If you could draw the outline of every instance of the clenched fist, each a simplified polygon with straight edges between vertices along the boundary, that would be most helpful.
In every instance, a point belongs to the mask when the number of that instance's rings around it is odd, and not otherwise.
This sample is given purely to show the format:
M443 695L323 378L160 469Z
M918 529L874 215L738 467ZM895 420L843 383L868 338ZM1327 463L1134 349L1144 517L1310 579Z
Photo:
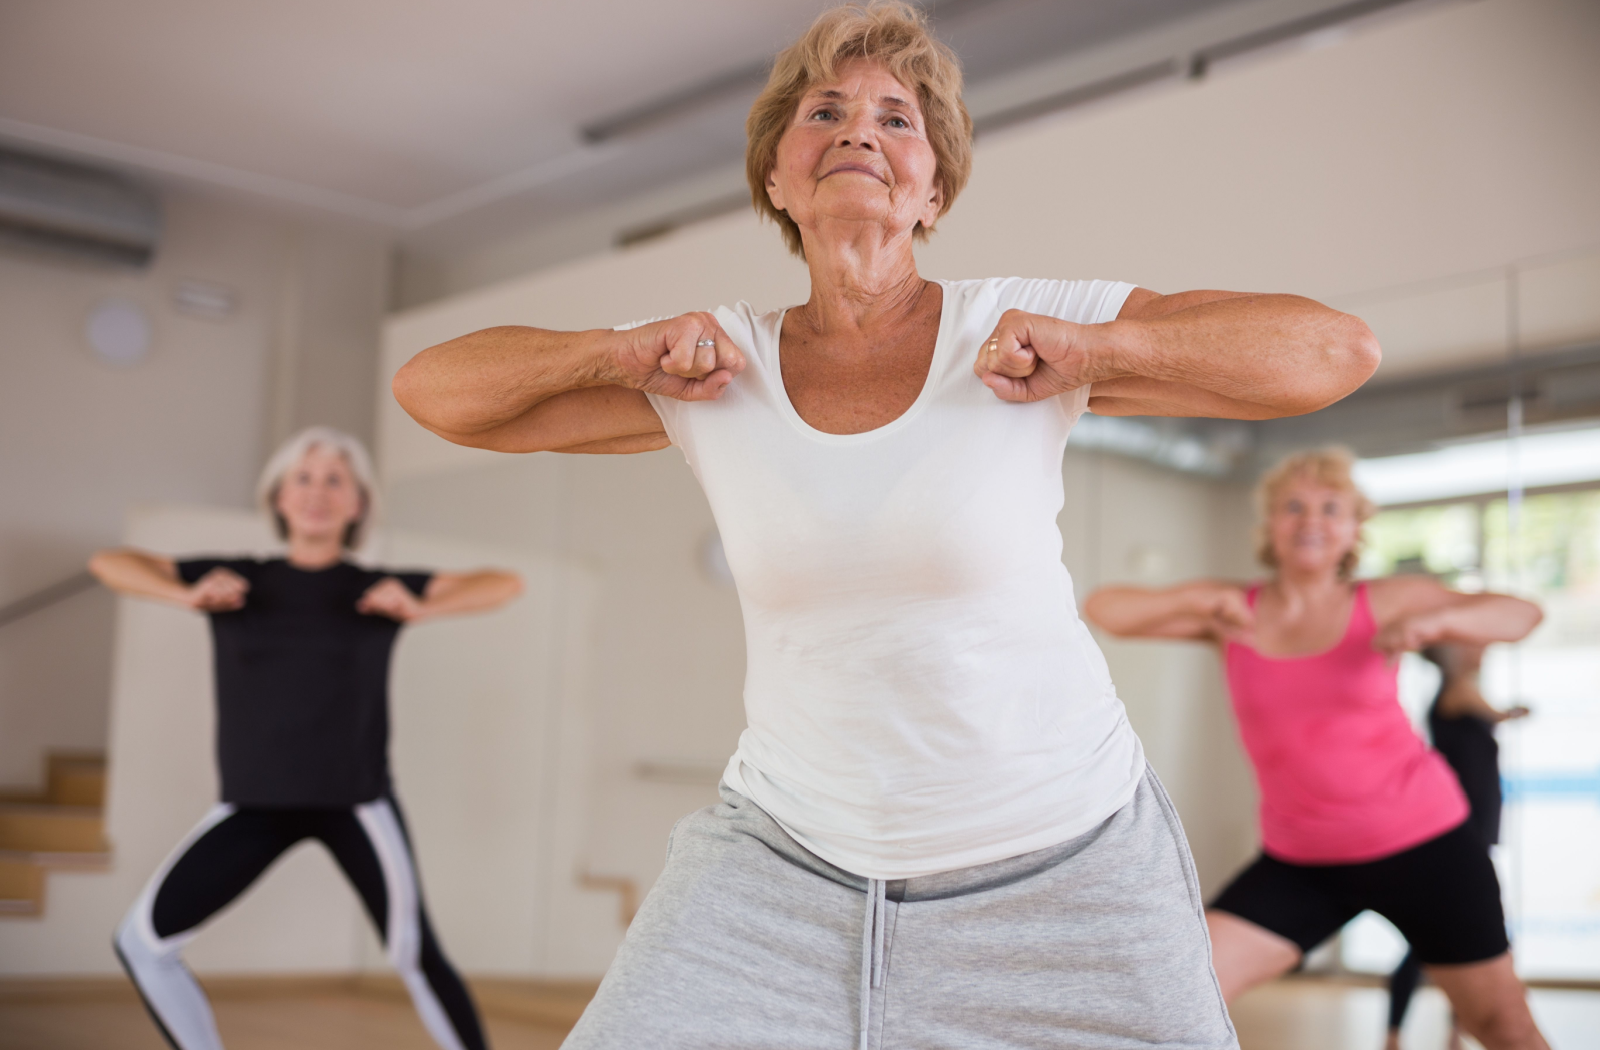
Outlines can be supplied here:
M996 327L980 348L974 367L975 374L1003 400L1018 402L1038 401L1072 390L1101 378L1091 373L1091 350L1097 343L1094 331L1098 326L1083 325L1013 309L1005 312Z
M251 584L244 578L227 568L217 567L206 573L188 588L187 602L191 608L208 613L236 610L243 607Z
M695 312L612 334L614 379L632 388L685 401L715 400L727 386L745 367L745 357L709 312Z
M399 580L393 577L386 577L370 587L358 600L356 607L359 613L382 616L404 623L419 619L425 612L424 604Z

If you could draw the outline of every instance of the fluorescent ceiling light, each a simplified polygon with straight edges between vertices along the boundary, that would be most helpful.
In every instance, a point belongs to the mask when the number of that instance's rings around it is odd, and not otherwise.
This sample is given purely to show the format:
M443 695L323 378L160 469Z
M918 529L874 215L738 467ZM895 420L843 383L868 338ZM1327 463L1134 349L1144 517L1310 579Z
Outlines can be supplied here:
M1355 481L1380 506L1508 491L1514 469L1520 470L1522 487L1533 488L1600 480L1600 428L1525 434L1515 442L1506 438L1455 445L1428 452L1360 460L1354 467Z

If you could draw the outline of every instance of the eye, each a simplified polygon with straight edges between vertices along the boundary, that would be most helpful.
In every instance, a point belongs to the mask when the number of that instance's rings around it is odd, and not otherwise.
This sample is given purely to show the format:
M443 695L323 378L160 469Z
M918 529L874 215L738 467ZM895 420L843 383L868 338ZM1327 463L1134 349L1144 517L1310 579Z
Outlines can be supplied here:
M824 108L816 111L810 117L811 120L819 120L830 121L835 119L835 114L829 109Z
M898 116L891 116L886 122L892 127L899 129L910 129L910 124L905 118Z

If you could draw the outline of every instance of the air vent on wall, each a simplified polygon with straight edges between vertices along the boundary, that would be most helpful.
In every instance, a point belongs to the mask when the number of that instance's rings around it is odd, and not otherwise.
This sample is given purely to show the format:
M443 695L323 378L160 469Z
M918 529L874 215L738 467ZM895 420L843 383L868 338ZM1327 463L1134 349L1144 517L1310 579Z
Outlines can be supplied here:
M150 190L117 173L0 148L0 241L140 268L149 263L158 244L162 225L159 198Z

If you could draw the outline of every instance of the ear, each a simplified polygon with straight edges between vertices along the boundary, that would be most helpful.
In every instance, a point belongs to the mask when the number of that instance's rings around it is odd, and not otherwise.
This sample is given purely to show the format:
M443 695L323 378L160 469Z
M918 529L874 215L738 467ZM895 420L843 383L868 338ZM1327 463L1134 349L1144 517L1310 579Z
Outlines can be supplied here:
M766 181L766 191L771 202L778 211L787 211L783 199L782 192L775 179L773 173L769 171Z
M923 215L920 220L922 226L927 230L932 231L942 209L944 197L943 187L936 182L932 193L927 202Z

